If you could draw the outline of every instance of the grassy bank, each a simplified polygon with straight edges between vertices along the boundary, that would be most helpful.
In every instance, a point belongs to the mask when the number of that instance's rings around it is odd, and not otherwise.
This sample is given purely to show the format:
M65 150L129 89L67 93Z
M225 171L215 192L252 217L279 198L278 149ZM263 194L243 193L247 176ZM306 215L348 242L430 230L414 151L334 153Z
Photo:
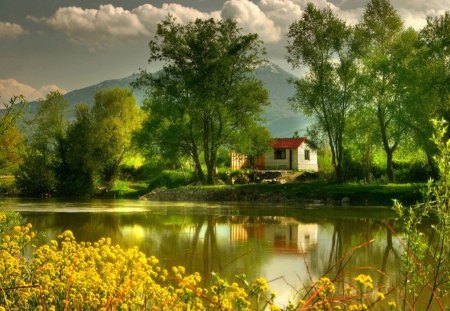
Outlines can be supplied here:
M246 185L239 187L248 191L255 191L269 196L283 194L289 200L297 201L310 200L315 201L317 200L326 202L329 201L347 201L347 197L350 203L362 203L379 204L392 203L393 198L403 202L414 203L421 198L421 190L426 184L356 184L352 183L342 184L333 184L322 182L316 182L314 183L305 183L278 185Z
M313 183L273 184L260 184L226 186L183 187L172 189L156 189L144 197L144 199L153 200L200 201L251 201L274 202L306 202L324 204L328 203L332 204L341 203L377 205L375 204L391 205L394 198L408 204L412 204L421 199L421 190L425 184L395 184L377 185L355 184L332 184L321 182L315 182Z

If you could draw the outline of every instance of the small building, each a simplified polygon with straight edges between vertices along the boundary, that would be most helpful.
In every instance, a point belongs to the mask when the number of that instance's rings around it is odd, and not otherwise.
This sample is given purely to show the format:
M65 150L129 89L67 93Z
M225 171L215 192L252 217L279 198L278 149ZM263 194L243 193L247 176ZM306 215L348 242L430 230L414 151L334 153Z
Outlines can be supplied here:
M246 155L231 152L231 169L235 169L254 168L262 170L293 170L314 171L318 171L317 152L308 146L306 137L301 137L299 138L276 138L271 140L270 144L272 148L263 155L251 162Z

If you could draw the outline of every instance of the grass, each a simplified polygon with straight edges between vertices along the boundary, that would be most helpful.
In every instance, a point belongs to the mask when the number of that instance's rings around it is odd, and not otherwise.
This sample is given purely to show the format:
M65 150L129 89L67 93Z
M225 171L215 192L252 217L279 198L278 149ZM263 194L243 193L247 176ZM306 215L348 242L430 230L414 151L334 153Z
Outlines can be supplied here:
M401 200L402 202L413 203L421 199L421 191L426 185L421 183L413 184L409 183L405 184L359 184L353 183L335 184L323 182L314 182L312 183L295 183L282 185L278 184L266 184L244 185L236 186L247 191L253 191L267 195L284 195L287 199L303 201L304 200L341 200L345 197L349 198L352 203L356 203L384 204L388 203L391 204L393 199Z
M113 198L136 199L148 192L148 184L145 182L138 182L122 181L120 180L116 182L116 184L106 195L108 198Z

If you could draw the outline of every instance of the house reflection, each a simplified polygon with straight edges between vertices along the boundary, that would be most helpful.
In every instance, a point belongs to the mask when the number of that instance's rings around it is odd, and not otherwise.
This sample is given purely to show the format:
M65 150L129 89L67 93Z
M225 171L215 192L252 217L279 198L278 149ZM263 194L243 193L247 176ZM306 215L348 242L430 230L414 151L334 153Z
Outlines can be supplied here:
M230 224L230 239L232 243L241 243L252 239L265 241L273 252L289 254L298 254L302 255L317 247L318 224L307 224L301 223L293 219L285 218L280 223L256 224Z

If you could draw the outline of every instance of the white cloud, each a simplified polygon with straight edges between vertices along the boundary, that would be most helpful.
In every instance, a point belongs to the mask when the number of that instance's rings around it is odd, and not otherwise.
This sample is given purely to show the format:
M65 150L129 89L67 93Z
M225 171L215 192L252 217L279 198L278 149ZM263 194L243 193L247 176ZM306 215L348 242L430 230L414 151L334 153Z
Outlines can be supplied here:
M130 40L149 40L155 33L158 23L170 14L182 23L186 23L197 18L205 19L210 18L220 19L225 18L234 18L243 29L248 32L257 32L265 42L272 43L280 42L287 32L290 24L300 18L308 2L312 2L317 7L321 9L329 7L339 16L350 24L355 24L360 21L365 8L366 1L354 0L342 0L335 5L328 0L260 0L256 2L249 0L225 0L221 11L205 12L176 3L165 3L160 8L148 3L129 10L109 4L102 5L96 9L86 9L73 6L59 8L51 17L38 18L31 16L27 18L33 21L43 23L58 31L63 33L73 42L87 46L92 49L96 49L126 42ZM393 0L393 4L404 19L406 26L411 26L417 29L425 25L425 19L427 15L435 16L443 13L445 9L450 7L450 0Z
M343 10L339 8L335 8L334 10L337 15L343 20L347 22L347 24L351 25L355 25L359 23L361 20L364 13L364 8L360 8L345 10Z
M392 5L397 9L402 9L414 11L422 12L426 13L430 11L434 11L434 10L443 12L450 9L450 0L425 0L427 1L421 0L392 0Z
M97 9L85 9L78 7L67 7L59 8L53 16L42 20L48 25L54 29L62 32L71 40L77 43L84 44L96 48L113 41L119 41L125 39L149 35L148 31L142 24L137 16L128 10L108 4L109 5L102 5Z
M302 6L300 4L293 1L279 0L261 0L258 4L258 6L265 15L272 20L275 24L279 26L283 32L287 32L288 29L291 23L299 19L303 12Z
M6 37L14 38L19 36L25 33L24 29L19 25L14 23L4 22L0 22L0 38L8 38Z
M7 102L11 97L16 96L23 95L26 99L26 100L30 101L45 97L49 92L58 90L62 93L65 93L65 90L62 89L55 85L45 85L38 89L36 89L28 85L20 83L20 82L14 79L9 79L1 80L0 78L0 102L3 103Z
M222 18L234 18L240 26L243 27L244 31L251 32L257 32L261 37L261 39L267 42L275 42L280 40L282 34L280 26L277 26L274 21L267 17L263 11L258 6L252 2L247 0L229 0L224 3L221 13Z
M425 11L414 10L402 8L399 8L398 11L402 18L403 18L405 26L407 27L411 27L417 30L421 29L422 28L427 24L426 21L426 17L429 16L433 17L437 16L442 15L446 12L445 11L441 9L432 9Z
M172 3L173 4L164 4L159 8L149 4L142 5L130 11L120 7L116 7L111 4L102 5L97 9L85 9L78 7L65 7L59 8L51 17L38 19L34 17L30 16L30 20L43 22L55 30L63 32L70 40L76 43L86 45L93 49L107 46L132 39L143 38L148 39L155 33L157 24L170 14L177 18L178 21L183 23L198 18L209 18L210 14L201 12L195 9Z

